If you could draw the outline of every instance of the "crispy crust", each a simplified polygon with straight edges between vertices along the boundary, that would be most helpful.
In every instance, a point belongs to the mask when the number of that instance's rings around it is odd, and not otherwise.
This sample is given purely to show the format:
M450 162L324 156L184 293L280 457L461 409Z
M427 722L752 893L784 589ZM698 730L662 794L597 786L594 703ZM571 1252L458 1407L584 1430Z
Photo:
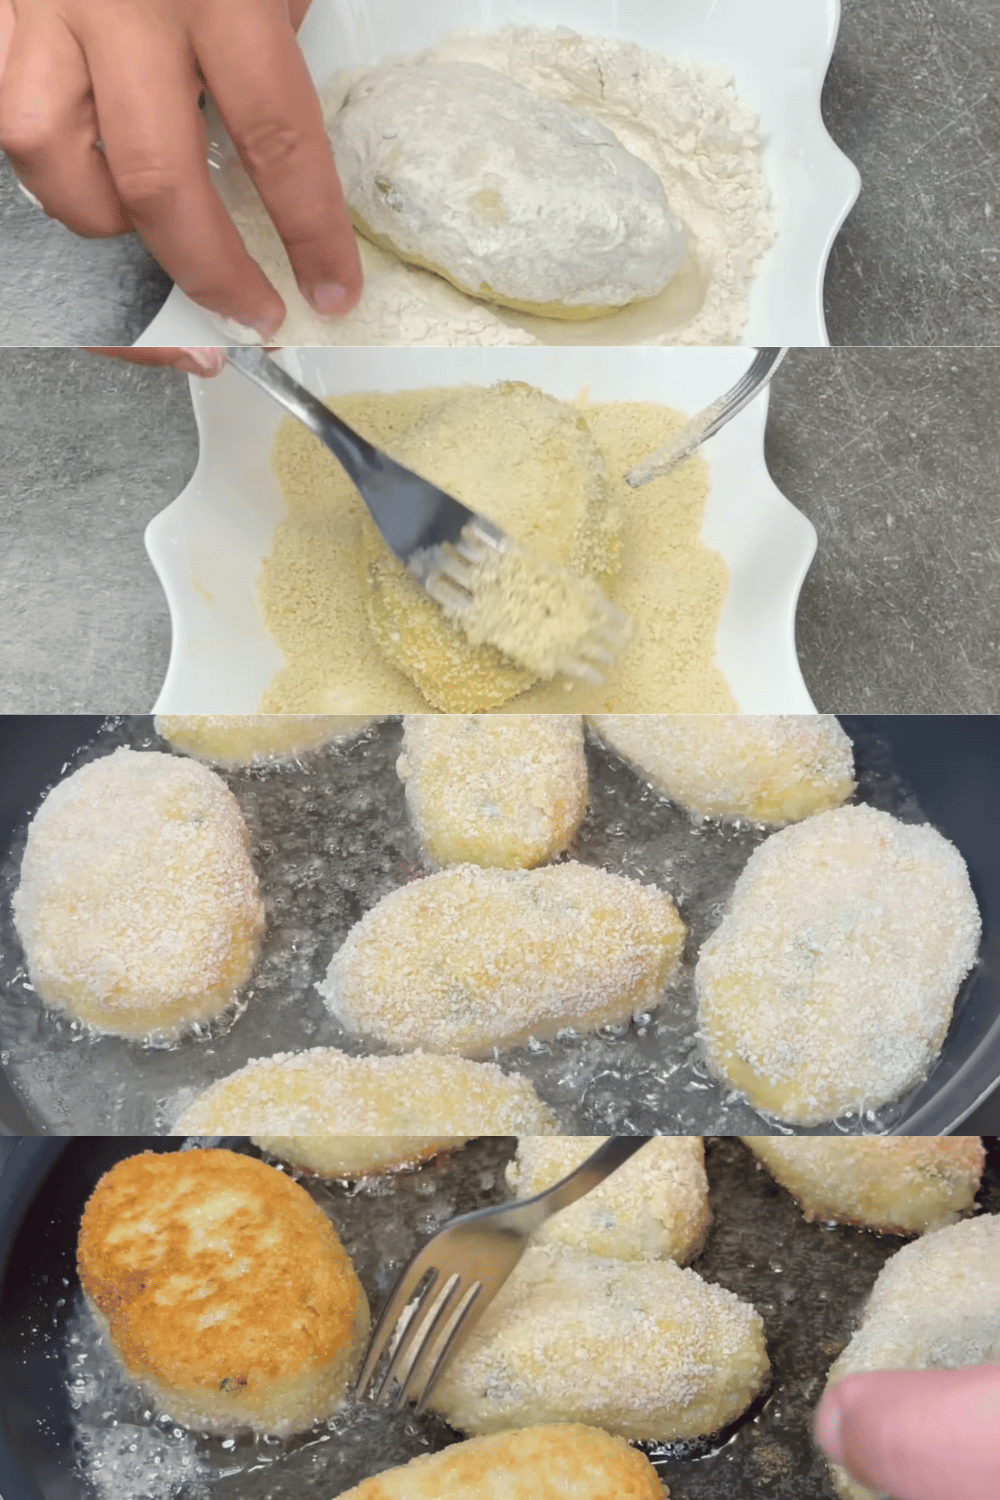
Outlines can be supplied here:
M107 1322L113 1345L132 1376L150 1383L175 1416L219 1426L255 1425L274 1432L308 1425L342 1395L354 1355L368 1328L368 1304L349 1258L328 1219L304 1190L281 1172L253 1159L221 1149L172 1153L144 1153L121 1162L100 1180L84 1211L78 1244L78 1266L83 1289Z

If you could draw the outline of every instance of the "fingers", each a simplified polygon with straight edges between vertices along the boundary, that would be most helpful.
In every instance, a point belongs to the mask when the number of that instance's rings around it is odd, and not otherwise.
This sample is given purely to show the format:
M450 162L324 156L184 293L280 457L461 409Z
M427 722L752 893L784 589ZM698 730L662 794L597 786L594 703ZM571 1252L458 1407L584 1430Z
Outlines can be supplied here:
M282 301L248 253L210 181L204 125L197 107L199 84L194 57L173 7L150 7L114 28L99 26L82 34L98 109L98 120L108 167L127 214L152 253L192 300L256 331L261 338L275 334L286 313Z
M1000 1494L1000 1365L953 1371L890 1371L852 1376L832 1387L823 1397L816 1414L816 1437L830 1456L870 1489L906 1500L995 1500Z
M104 159L94 145L98 133L86 62L77 40L56 15L48 14L32 25L17 25L12 35L0 85L0 146L7 154L21 183L43 204L47 212L79 235L94 237L126 233L130 226L112 184Z
M311 0L288 0L289 18L294 30L298 31L311 5Z
M89 346L89 351L140 365L173 367L185 373L208 377L219 374L225 368L226 358L224 348L208 347L160 347L138 348L118 346Z
M236 8L239 21L240 47L232 46L233 10L228 7L206 7L198 11L194 27L195 45L211 91L230 134L287 249L301 291L316 310L325 315L341 315L355 306L361 294L362 276L356 241L345 207L318 101L292 30L277 4L246 3Z

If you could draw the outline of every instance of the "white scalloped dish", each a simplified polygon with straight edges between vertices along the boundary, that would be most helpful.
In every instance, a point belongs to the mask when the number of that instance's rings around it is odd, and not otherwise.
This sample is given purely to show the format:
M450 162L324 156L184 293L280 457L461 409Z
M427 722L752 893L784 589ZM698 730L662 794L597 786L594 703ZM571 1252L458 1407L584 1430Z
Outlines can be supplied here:
M775 242L758 265L749 288L747 316L740 342L750 345L827 345L822 293L826 267L833 240L859 193L859 173L826 132L820 109L821 92L839 26L841 0L616 0L539 0L529 6L514 0L421 0L421 4L402 7L389 0L315 0L300 35L312 76L320 87L338 71L415 53L463 30L490 32L510 23L569 28L579 33L633 42L675 63L716 70L732 78L740 100L760 118L764 171L771 194ZM610 318L566 325L536 319L513 327L543 343L610 344L698 342L682 330L655 334L637 307ZM233 342L219 324L175 288L160 314L138 341L141 345L189 345ZM307 305L294 293L287 343L345 342L332 325L328 341L321 321L302 322ZM495 342L462 330L462 319L448 335L434 329L411 338L390 330L377 334L377 343ZM376 342L365 335L366 322L350 343Z
M213 381L190 381L201 445L196 471L182 493L147 527L146 546L167 597L173 629L170 665L155 710L166 713L253 713L283 661L267 629L257 599L256 580L285 507L270 461L272 443L283 414L276 404L231 369ZM731 577L716 640L716 661L743 712L814 712L799 668L794 637L795 604L817 544L813 526L775 487L765 467L763 444L767 406L765 393L704 447L711 485L702 532L705 544L723 555ZM561 399L575 399L585 387L593 401L653 401L694 414L729 387L747 366L747 353L736 349L362 349L291 349L280 356L288 369L323 397L368 391L525 381ZM398 704L354 704L357 711L390 712ZM666 704L636 704L634 711L664 711Z

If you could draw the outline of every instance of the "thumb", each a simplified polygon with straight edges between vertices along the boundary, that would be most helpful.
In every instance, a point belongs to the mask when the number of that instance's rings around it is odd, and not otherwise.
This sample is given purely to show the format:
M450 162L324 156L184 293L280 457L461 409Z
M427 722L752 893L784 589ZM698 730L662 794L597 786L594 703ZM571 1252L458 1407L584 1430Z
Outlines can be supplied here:
M816 1438L831 1458L867 1487L900 1500L996 1500L1000 1493L1000 1366L991 1365L952 1371L884 1371L850 1376L827 1390L816 1412Z

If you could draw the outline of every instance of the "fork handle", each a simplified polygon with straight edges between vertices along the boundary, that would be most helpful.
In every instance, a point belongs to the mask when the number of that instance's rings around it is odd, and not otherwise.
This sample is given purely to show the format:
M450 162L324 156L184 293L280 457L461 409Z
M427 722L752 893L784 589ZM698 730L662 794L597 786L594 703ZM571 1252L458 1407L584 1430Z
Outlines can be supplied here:
M628 1136L610 1138L572 1172L544 1192L518 1205L504 1205L509 1210L516 1207L521 1226L528 1234L551 1216L590 1192L647 1143L652 1137Z

